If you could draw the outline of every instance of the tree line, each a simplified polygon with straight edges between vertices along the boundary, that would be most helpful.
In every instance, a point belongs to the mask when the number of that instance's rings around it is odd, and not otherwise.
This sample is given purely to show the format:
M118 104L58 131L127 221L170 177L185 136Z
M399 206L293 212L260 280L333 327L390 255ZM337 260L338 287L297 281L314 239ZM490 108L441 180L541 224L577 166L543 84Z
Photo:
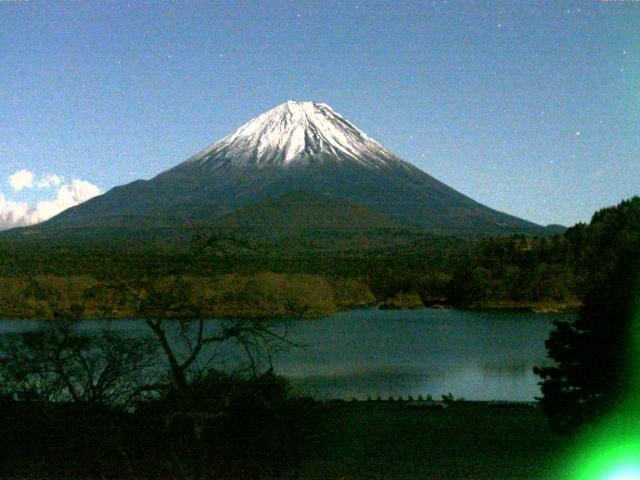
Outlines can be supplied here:
M580 304L598 271L605 272L616 259L602 251L617 252L621 243L633 241L633 234L626 224L627 211L633 211L638 201L637 197L595 213L590 224L575 224L564 233L548 237L535 237L520 235L477 238L473 237L439 237L415 233L401 241L367 247L356 245L339 249L313 247L291 239L269 241L245 236L238 230L223 236L201 229L192 231L180 246L140 244L118 246L99 242L80 244L62 240L53 245L34 241L12 242L0 241L0 279L54 275L61 278L81 275L102 284L124 279L134 283L139 280L160 279L172 276L221 278L225 275L254 276L266 273L316 275L332 286L337 280L354 279L366 286L375 297L373 303L380 304L400 294L418 295L423 304L445 303L457 306L518 308L539 304L574 307Z
M535 369L540 378L542 390L541 404L555 429L562 432L576 432L590 427L628 402L637 410L640 391L638 387L640 348L640 197L634 197L615 206L597 211L589 225L580 225L566 233L576 245L581 245L575 261L583 272L582 294L584 303L576 320L557 322L546 343L549 356L554 362L551 366Z

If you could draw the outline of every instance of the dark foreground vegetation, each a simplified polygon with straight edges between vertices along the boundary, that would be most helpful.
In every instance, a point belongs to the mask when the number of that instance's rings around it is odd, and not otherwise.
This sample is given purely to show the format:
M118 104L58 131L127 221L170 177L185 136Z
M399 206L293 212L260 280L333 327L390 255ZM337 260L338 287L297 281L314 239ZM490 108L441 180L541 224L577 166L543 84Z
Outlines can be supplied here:
M213 331L204 331L202 320L174 322L149 318L149 335L130 337L108 328L98 334L84 331L74 322L44 323L34 331L2 335L0 341L0 478L273 478L300 468L301 453L317 417L315 402L294 395L285 380L275 375L263 356L288 342L283 334L263 324L231 322ZM243 352L241 361L228 364L228 356L233 352Z
M5 399L0 402L0 427L3 433L0 443L0 477L5 478L270 478L280 476L284 471L299 468L301 456L300 448L305 445L309 427L304 423L313 422L315 403L289 396L285 382L274 376L264 376L253 379L233 379L222 375L203 379L198 383L190 386L188 402L172 390L154 400L141 401L128 410L93 402L47 402Z
M627 402L638 404L640 392L638 385L640 362L640 250L637 243L632 249L630 245L618 252L610 270L599 271L597 278L585 297L585 302L574 322L557 322L546 344L549 355L554 362L552 366L536 369L542 380L542 407L556 430L563 432L573 432L594 424Z
M55 242L10 238L0 239L0 316L13 318L102 317L146 317L138 299L180 289L182 311L166 310L166 317L196 313L211 316L263 317L268 316L323 316L347 309L378 305L388 308L415 308L433 305L450 305L474 308L531 308L544 311L578 307L597 276L610 269L624 245L632 245L639 240L634 219L640 209L640 198L635 198L597 212L589 224L577 224L563 233L548 237L513 236L482 238L425 236L406 232L400 237L392 232L380 233L377 241L368 243L360 237L337 242L319 235L314 239L280 238L267 241L247 236L240 231L228 231L225 236L210 233L205 229L186 230L179 241L172 237L139 243L115 242L89 238L79 242L59 237Z

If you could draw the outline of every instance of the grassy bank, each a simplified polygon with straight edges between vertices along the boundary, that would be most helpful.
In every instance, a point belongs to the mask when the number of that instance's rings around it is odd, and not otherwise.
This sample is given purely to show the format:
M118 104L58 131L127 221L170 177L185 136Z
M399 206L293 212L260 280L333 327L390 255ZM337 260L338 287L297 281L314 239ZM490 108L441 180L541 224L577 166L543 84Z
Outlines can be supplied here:
M529 479L552 479L548 472L565 440L551 432L541 411L536 407L491 406L478 402L456 402L446 409L427 409L411 408L400 402L345 402L325 405L319 434L307 445L299 478L312 479L448 479Z

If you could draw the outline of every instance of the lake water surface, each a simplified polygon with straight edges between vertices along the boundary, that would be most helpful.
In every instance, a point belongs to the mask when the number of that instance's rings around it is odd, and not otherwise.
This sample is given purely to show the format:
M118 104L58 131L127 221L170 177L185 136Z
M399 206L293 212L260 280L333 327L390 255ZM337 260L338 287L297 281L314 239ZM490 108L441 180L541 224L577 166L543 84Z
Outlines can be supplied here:
M326 318L310 320L287 320L290 340L305 346L275 353L273 361L276 372L290 378L297 389L320 398L382 398L432 395L435 399L446 393L471 400L532 400L539 395L538 378L532 373L532 367L546 363L545 341L555 319L568 319L568 315L556 315L515 312L483 312L448 309L422 309L410 311L363 310L340 313ZM117 320L109 323L116 328L134 332L146 332L145 322L134 320ZM0 320L0 333L34 328L36 322ZM83 321L83 327L91 330L103 325L104 321ZM218 321L210 320L212 326Z

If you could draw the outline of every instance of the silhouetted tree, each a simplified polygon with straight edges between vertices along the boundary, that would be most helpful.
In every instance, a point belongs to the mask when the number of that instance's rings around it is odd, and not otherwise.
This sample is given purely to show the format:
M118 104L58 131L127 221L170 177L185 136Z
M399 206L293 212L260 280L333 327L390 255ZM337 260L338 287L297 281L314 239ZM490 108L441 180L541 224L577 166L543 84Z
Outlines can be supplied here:
M577 319L571 322L557 321L546 343L549 356L556 364L552 366L534 369L541 378L542 397L541 404L553 427L560 431L569 431L599 418L619 403L633 386L631 382L635 378L631 371L637 358L633 349L634 335L633 323L638 305L638 277L640 273L640 253L636 250L618 253L618 264L610 273L591 288Z
M258 375L264 368L271 369L271 356L275 350L294 344L286 338L286 324L278 328L266 319L245 319L223 320L207 326L204 318L171 320L162 318L147 318L145 321L158 340L169 366L173 388L187 392L190 382L211 368L220 368L222 363L216 364L216 360L221 361L221 348L228 352L231 347L242 353L251 375Z
M147 380L149 371L155 366L157 345L151 337L129 337L108 328L101 329L99 333L82 333L75 322L63 320L41 324L37 330L0 335L0 392L17 399L55 402L98 403L106 405L126 405L143 396L148 390Z
M158 341L168 363L173 388L186 393L189 389L189 383L212 368L220 368L215 362L220 346L239 346L249 364L250 371L255 377L259 372L259 364L265 357L271 368L271 354L283 346L294 345L286 337L286 325L279 329L265 319L240 319L226 320L207 326L203 313L205 300L192 283L185 282L179 275L174 275L161 284L148 279L141 282L137 290L139 296L138 311ZM199 226L190 226L193 237L190 247L194 256L202 255L207 250L223 257L235 249L252 249L252 244L232 235L222 235L218 232Z

